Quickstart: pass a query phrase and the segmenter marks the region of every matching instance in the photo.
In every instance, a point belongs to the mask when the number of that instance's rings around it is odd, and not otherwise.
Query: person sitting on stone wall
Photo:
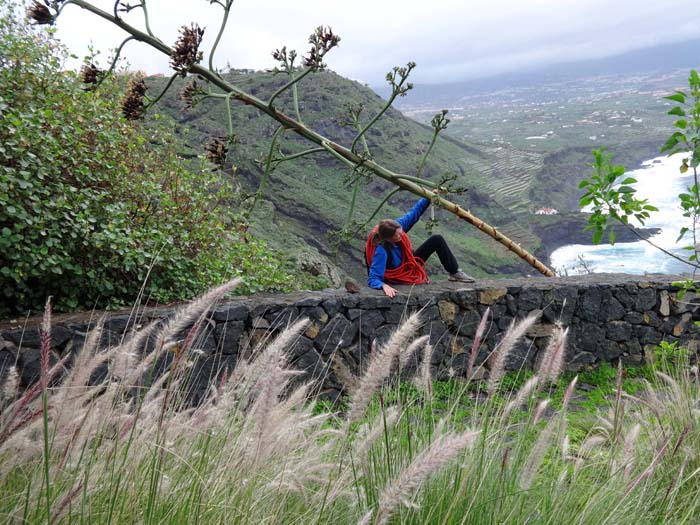
[[[379,222],[370,233],[365,244],[365,260],[368,270],[368,286],[375,289],[382,289],[387,296],[394,297],[397,292],[390,284],[420,284],[429,283],[424,263],[433,253],[437,253],[441,264],[448,273],[450,281],[467,282],[474,282],[473,278],[461,271],[455,258],[442,235],[432,235],[414,251],[407,233],[420,218],[430,204],[430,199],[422,198],[403,216],[395,220],[386,219]]]

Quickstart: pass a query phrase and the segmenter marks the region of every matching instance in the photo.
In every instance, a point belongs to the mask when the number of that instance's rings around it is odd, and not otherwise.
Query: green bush
[[[245,275],[247,284],[238,291],[249,293],[264,289],[286,290],[295,286],[288,264],[258,241],[246,242],[230,231],[236,220],[232,187],[201,161],[185,161],[175,153],[179,144],[161,119],[149,128],[123,120],[118,104],[126,79],[124,74],[106,82],[96,91],[86,91],[74,73],[61,71],[66,52],[49,31],[32,28],[17,16],[12,0],[0,1],[0,317],[41,307],[47,295],[53,295],[58,311],[86,307],[111,307],[134,302],[143,285],[145,298],[161,303],[191,297],[203,289],[235,275]]]

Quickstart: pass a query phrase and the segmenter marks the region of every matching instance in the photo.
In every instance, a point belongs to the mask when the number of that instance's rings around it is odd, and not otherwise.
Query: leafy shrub
[[[295,286],[287,264],[258,241],[246,242],[230,232],[236,221],[233,189],[201,161],[186,162],[176,154],[178,143],[161,119],[148,129],[122,119],[119,109],[120,91],[127,79],[123,75],[104,83],[97,91],[86,91],[73,73],[60,70],[66,53],[50,31],[33,29],[17,17],[11,0],[0,0],[0,276],[0,316],[42,307],[47,295],[53,295],[58,310],[100,306],[115,306],[134,301],[145,282],[144,295],[152,301],[168,302],[193,296],[207,286],[236,275],[246,275],[247,286],[240,289],[244,294],[265,289],[286,290]]]

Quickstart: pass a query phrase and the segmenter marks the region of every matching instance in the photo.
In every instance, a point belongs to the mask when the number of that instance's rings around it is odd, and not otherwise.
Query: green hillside
[[[323,153],[281,164],[267,183],[264,200],[256,209],[251,225],[252,233],[291,253],[297,253],[301,265],[318,260],[337,266],[341,272],[362,278],[365,274],[362,258],[363,232],[349,244],[341,242],[337,252],[333,247],[333,239],[327,232],[341,228],[346,219],[351,193],[347,186],[350,170]],[[424,169],[424,178],[437,181],[445,173],[455,173],[459,185],[470,189],[467,193],[454,196],[454,200],[486,221],[508,232],[527,249],[535,250],[540,240],[520,224],[522,215],[532,213],[532,206],[520,196],[527,194],[529,180],[518,180],[514,173],[541,164],[541,155],[491,149],[479,149],[448,138],[440,138]],[[344,105],[361,103],[366,107],[362,115],[366,123],[382,106],[384,101],[367,87],[331,72],[323,72],[304,79],[299,85],[301,114],[305,123],[340,144],[350,145],[355,131],[341,125]],[[366,135],[374,159],[396,172],[414,175],[422,155],[430,141],[432,130],[390,109]],[[465,270],[478,275],[531,272],[530,268],[491,239],[453,216],[439,210],[435,217],[442,222],[436,229],[449,240]],[[236,167],[235,181],[248,191],[255,190],[263,172],[259,160],[265,156],[277,124],[251,107],[233,103],[233,123],[238,139],[228,158]],[[226,135],[226,108],[219,100],[206,100],[191,110],[184,110],[178,96],[184,83],[177,83],[158,105],[158,112],[174,120],[176,129],[187,145],[186,156],[198,156],[211,137]],[[286,77],[265,72],[230,72],[226,78],[252,94],[264,99],[282,85]],[[363,221],[370,216],[391,186],[385,181],[371,179],[365,184],[358,199],[355,220]],[[414,195],[404,192],[396,195],[377,217],[398,217],[417,200]],[[284,153],[299,152],[309,146],[301,139],[288,132],[280,143]],[[293,114],[291,93],[278,98],[277,106],[289,114]],[[417,225],[412,238],[417,244],[428,236],[424,225]],[[165,78],[150,78],[149,83],[153,92],[165,84]]]

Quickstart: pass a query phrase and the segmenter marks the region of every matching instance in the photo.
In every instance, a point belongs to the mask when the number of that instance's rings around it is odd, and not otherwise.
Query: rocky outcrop
[[[565,366],[572,370],[620,360],[626,364],[641,365],[659,341],[678,342],[695,354],[700,347],[700,308],[691,293],[679,300],[673,276],[597,275],[562,278],[529,278],[480,281],[470,285],[448,282],[412,287],[397,287],[400,292],[394,299],[363,286],[359,294],[336,290],[240,298],[219,306],[211,312],[195,344],[199,357],[193,368],[195,379],[192,395],[197,400],[223,371],[232,368],[238,360],[250,356],[256,345],[269,339],[300,318],[309,318],[309,326],[289,349],[289,362],[302,373],[298,380],[315,380],[320,397],[336,399],[368,363],[372,346],[384,342],[411,312],[420,312],[422,323],[419,334],[428,336],[434,348],[430,367],[436,379],[464,375],[478,324],[488,308],[492,316],[477,356],[477,365],[483,364],[480,374],[488,374],[488,357],[511,323],[535,312],[540,319],[509,357],[507,367],[513,369],[532,367],[556,323],[570,328]],[[0,325],[0,376],[16,364],[24,387],[36,380],[38,369],[39,321],[29,321],[22,330],[15,324],[6,322]],[[168,319],[174,309],[141,309],[135,314],[116,312],[108,314],[100,347],[115,345],[147,323]],[[53,361],[82,348],[91,323],[77,315],[59,317],[52,333]]]

